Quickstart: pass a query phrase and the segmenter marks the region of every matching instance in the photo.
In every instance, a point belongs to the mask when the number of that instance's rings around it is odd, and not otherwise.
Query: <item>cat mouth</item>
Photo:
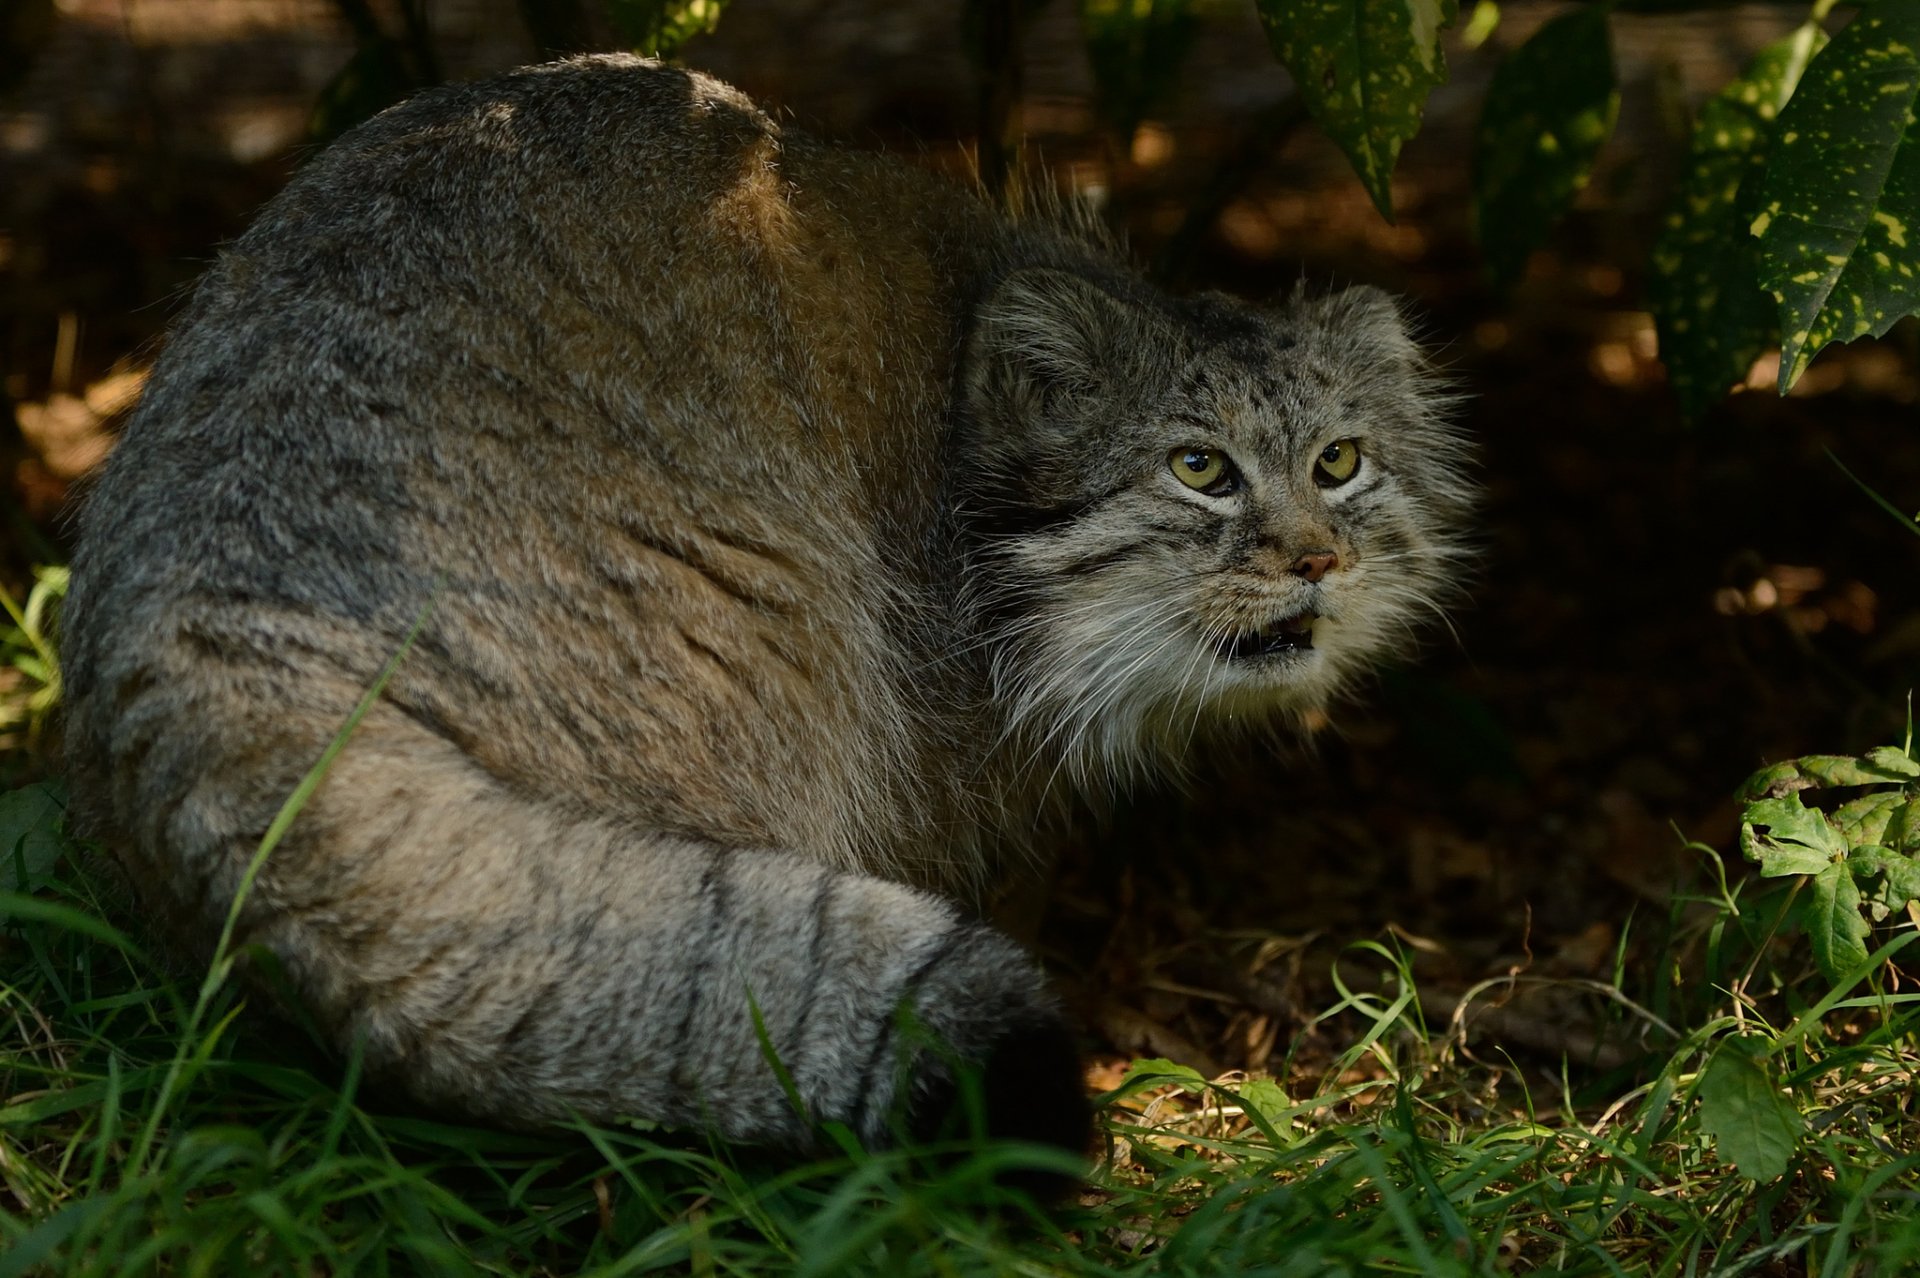
[[[1313,649],[1312,627],[1319,615],[1309,609],[1275,619],[1260,628],[1229,635],[1219,645],[1220,656],[1229,661],[1256,659]]]

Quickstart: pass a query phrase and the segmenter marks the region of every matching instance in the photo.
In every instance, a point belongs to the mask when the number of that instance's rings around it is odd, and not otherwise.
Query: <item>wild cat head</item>
[[[963,467],[954,500],[974,545],[971,587],[992,647],[997,690],[1012,708],[1013,727],[1086,779],[1126,772],[1134,762],[1174,753],[1210,722],[1262,723],[1322,706],[1379,658],[1410,649],[1420,624],[1436,619],[1460,585],[1461,536],[1472,493],[1463,471],[1467,448],[1446,417],[1447,398],[1388,296],[1368,288],[1261,309],[1216,296],[1177,301],[1122,279],[1095,280],[1065,270],[1015,271],[983,302],[967,347],[961,385]]]

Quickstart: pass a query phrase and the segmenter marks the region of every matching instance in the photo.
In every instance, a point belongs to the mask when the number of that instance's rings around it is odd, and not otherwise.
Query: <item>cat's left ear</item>
[[[1415,368],[1426,360],[1409,316],[1401,300],[1378,288],[1362,284],[1318,299],[1304,300],[1297,289],[1292,302],[1331,338],[1378,358],[1383,357]]]
[[[969,389],[977,396],[1010,401],[1015,410],[1041,409],[1057,397],[1089,394],[1106,384],[1127,360],[1127,355],[1154,341],[1155,317],[1087,278],[1058,269],[1036,268],[1012,272],[992,291],[979,310],[967,353]]]

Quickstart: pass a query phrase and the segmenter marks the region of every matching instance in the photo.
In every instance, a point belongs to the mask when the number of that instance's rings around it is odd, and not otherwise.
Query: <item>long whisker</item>
[[[1183,757],[1190,751],[1197,732],[1203,710],[1210,700],[1213,682],[1219,672],[1219,661],[1209,661],[1206,668],[1201,693],[1196,700],[1187,738],[1182,753]],[[1209,656],[1226,638],[1231,628],[1227,623],[1219,623],[1205,631],[1196,655],[1196,661]],[[1191,678],[1191,666],[1187,676]]]
[[[1125,669],[1106,681],[1100,700],[1089,708],[1078,731],[1068,744],[1063,759],[1073,759],[1076,778],[1085,781],[1087,768],[1080,750],[1080,742],[1096,724],[1102,724],[1111,710],[1133,690],[1131,683],[1132,676],[1174,642],[1184,636],[1181,630],[1173,630],[1150,649],[1137,656]],[[1111,740],[1106,754],[1111,758],[1119,753]],[[1111,722],[1105,722],[1104,729],[1111,738],[1115,728]]]
[[[1149,649],[1134,656],[1124,669],[1114,672],[1107,669],[1126,657],[1109,658],[1095,676],[1087,679],[1070,707],[1036,750],[1033,762],[1038,764],[1040,752],[1050,745],[1063,727],[1073,724],[1068,740],[1043,789],[1050,789],[1061,770],[1070,760],[1075,761],[1071,771],[1076,780],[1086,780],[1086,770],[1079,760],[1080,742],[1112,705],[1131,690],[1128,681],[1132,674],[1180,635],[1177,629]],[[1135,628],[1126,635],[1126,643],[1114,647],[1123,649],[1147,629],[1144,625]]]

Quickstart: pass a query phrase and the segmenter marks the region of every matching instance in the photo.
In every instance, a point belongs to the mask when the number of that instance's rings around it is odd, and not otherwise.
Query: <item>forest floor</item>
[[[1873,503],[1842,466],[1906,509],[1920,503],[1920,338],[1910,325],[1886,341],[1829,351],[1783,400],[1766,366],[1703,423],[1683,424],[1662,379],[1640,283],[1662,187],[1654,65],[1664,50],[1709,85],[1767,32],[1764,6],[1709,27],[1648,28],[1621,57],[1630,89],[1619,156],[1511,294],[1487,286],[1470,235],[1462,158],[1476,55],[1457,50],[1459,100],[1437,98],[1430,133],[1407,152],[1388,226],[1310,129],[1259,136],[1264,89],[1227,30],[1197,52],[1196,87],[1124,148],[1099,132],[1054,15],[1032,40],[1025,124],[1056,173],[1106,190],[1142,261],[1179,242],[1182,282],[1262,297],[1303,280],[1376,282],[1413,298],[1464,401],[1486,488],[1470,606],[1311,735],[1205,761],[1197,788],[1134,793],[1055,870],[1037,940],[1090,1036],[1089,1089],[1104,1097],[1105,1159],[1081,1202],[1055,1214],[1006,1206],[975,1164],[854,1156],[788,1171],[635,1131],[534,1141],[362,1108],[336,1063],[251,1020],[225,1027],[232,994],[175,981],[124,951],[77,867],[42,860],[0,939],[0,1233],[0,1274],[181,1268],[463,1272],[1417,1272],[1894,1273],[1920,1257],[1909,1022],[1897,968],[1832,995],[1776,926],[1789,890],[1743,880],[1738,788],[1763,763],[1902,743],[1920,655],[1920,539]],[[88,0],[65,8],[99,27],[61,33],[7,113],[7,397],[20,429],[8,455],[6,583],[17,600],[66,547],[68,487],[109,448],[180,288],[286,174],[305,101],[346,50],[319,6],[287,2],[227,41],[139,42],[160,10],[128,0]],[[845,135],[879,140],[952,167],[971,119],[959,56],[904,18],[862,27],[843,5],[742,4],[701,62]],[[1808,1119],[1791,1171],[1756,1185],[1702,1123],[1698,1093],[1729,1033],[1762,1042]],[[52,732],[30,731],[38,652],[17,626],[5,689],[17,712],[0,771],[13,784],[57,778]],[[518,60],[498,10],[452,4],[456,61]],[[1195,237],[1182,238],[1186,211],[1238,150],[1256,152]],[[0,831],[48,831],[53,815],[0,806]],[[782,40],[815,41],[818,57],[769,58]],[[60,78],[93,57],[98,83]],[[209,15],[262,9],[197,0]]]

